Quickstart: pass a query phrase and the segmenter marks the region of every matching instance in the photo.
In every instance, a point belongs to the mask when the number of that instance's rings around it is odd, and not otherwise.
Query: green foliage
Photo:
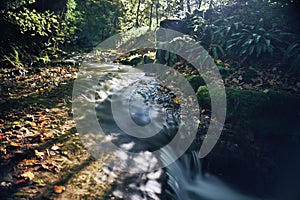
[[[283,31],[276,28],[266,29],[263,26],[263,20],[262,17],[257,25],[243,25],[242,29],[231,35],[231,39],[227,41],[226,46],[226,50],[231,50],[235,49],[235,53],[238,53],[238,57],[245,57],[247,58],[253,55],[257,58],[265,55],[266,53],[272,56],[274,52],[275,48],[280,46],[285,42],[281,38]]]
[[[6,61],[10,64],[12,64],[10,65],[17,68],[21,68],[23,67],[23,63],[22,65],[19,55],[18,51],[19,53],[19,51],[18,47],[11,46],[13,47],[11,47],[12,49],[12,53],[8,54],[10,55],[5,55],[3,56],[4,60],[5,61]]]
[[[213,58],[217,59],[224,55],[225,54],[223,49],[222,46],[221,46],[217,44],[211,44],[209,49],[209,53],[210,51],[211,53],[213,57]]]
[[[218,5],[212,10],[212,16],[208,19],[204,18],[205,11],[195,9],[191,14],[186,17],[188,23],[192,30],[191,35],[216,59],[226,60],[231,64],[237,62],[241,64],[245,62],[253,64],[264,65],[274,65],[282,62],[292,68],[299,68],[299,46],[294,42],[299,40],[299,35],[295,31],[294,26],[287,27],[288,18],[284,9],[288,8],[291,3],[282,4],[275,1],[270,2],[250,0],[246,2],[239,2],[233,1]]]
[[[205,20],[202,16],[198,16],[197,11],[192,17],[189,22],[193,28],[194,33],[193,34],[196,40],[200,41],[201,43],[209,52],[215,59],[219,59],[225,55],[226,45],[227,42],[230,38],[233,33],[235,33],[239,26],[238,23],[234,23],[233,20],[234,17],[230,16],[232,17],[218,19],[212,22]]]
[[[292,43],[291,44],[290,42],[287,48],[281,48],[281,49],[283,56],[283,60],[286,62],[291,63],[290,71],[291,70],[293,72],[297,72],[295,73],[300,74],[300,42],[298,41]]]
[[[8,0],[2,3],[5,5],[3,6],[4,10],[15,10],[21,7],[27,6],[31,4],[33,4],[37,1],[35,0]]]
[[[49,56],[54,54],[58,50],[58,46],[64,42],[65,37],[65,33],[63,32],[62,15],[56,14],[52,11],[43,9],[35,0],[11,0],[1,4],[0,10],[0,24],[3,29],[0,41],[1,45],[0,50],[2,57],[1,62],[3,62],[2,66],[22,67],[34,61],[45,60],[49,60]],[[47,49],[47,53],[45,54],[45,49]],[[63,9],[63,7],[59,9]]]
[[[117,33],[119,29],[119,24],[118,19],[122,14],[122,10],[120,2],[117,0],[103,0],[105,1],[93,0],[84,1],[78,0],[69,0],[67,6],[68,6],[68,10],[65,17],[67,32],[74,35],[71,39],[71,45],[88,46],[95,46],[105,39],[112,35]]]
[[[79,8],[78,7],[78,2],[77,4],[76,0],[68,0],[67,4],[66,5],[67,9],[65,13],[64,24],[65,33],[71,34],[70,35],[66,36],[70,39],[73,37],[69,36],[72,35],[74,35],[77,31],[81,31],[82,30],[80,27],[80,26],[83,21],[83,16],[84,12],[78,9],[81,9]]]
[[[166,18],[173,18],[181,14],[177,11],[180,11],[180,0],[121,0],[121,4],[122,10],[123,15],[119,17],[120,24],[121,30],[129,30],[134,27],[150,26],[150,23],[152,27],[157,27],[160,21]]]
[[[54,31],[56,31],[56,33],[59,33],[59,25],[58,16],[53,14],[54,13],[50,13],[50,11],[46,11],[42,13],[36,11],[35,9],[31,10],[25,7],[18,12],[10,11],[7,12],[7,21],[19,27],[20,32],[23,34],[28,33],[32,36],[36,36],[36,35],[44,37],[44,36],[48,36]]]
[[[282,31],[276,28],[265,29],[263,25],[263,18],[260,18],[259,22],[255,25],[249,24],[245,24],[238,21],[236,16],[230,16],[226,18],[222,18],[211,22],[207,21],[200,17],[201,20],[199,20],[199,16],[194,16],[192,23],[196,20],[199,22],[194,25],[194,28],[196,39],[201,41],[203,46],[208,49],[211,55],[216,59],[220,58],[223,56],[233,54],[237,54],[238,57],[249,57],[253,55],[257,57],[263,56],[266,52],[273,56],[274,49],[274,45],[282,44],[283,42],[280,37],[282,33]]]
[[[160,21],[169,18],[185,18],[192,30],[191,34],[215,59],[226,60],[231,65],[230,61],[239,62],[245,61],[260,62],[267,59],[269,63],[280,62],[288,63],[299,69],[299,45],[297,33],[298,27],[286,27],[289,21],[286,16],[294,3],[290,1],[280,1],[276,0],[266,1],[259,0],[237,1],[224,0],[220,1],[207,1],[159,0],[67,0],[65,7],[61,6],[58,10],[51,5],[42,6],[40,0],[8,0],[0,3],[0,24],[3,29],[0,34],[0,52],[2,56],[1,60],[13,66],[23,66],[22,62],[36,60],[45,63],[50,62],[51,58],[57,56],[61,48],[67,49],[71,47],[88,47],[95,46],[105,39],[121,31],[126,31],[134,27],[147,26],[155,27],[159,25]],[[175,63],[178,56],[165,52],[159,52],[162,60],[171,64]],[[52,1],[57,7],[59,1]]]

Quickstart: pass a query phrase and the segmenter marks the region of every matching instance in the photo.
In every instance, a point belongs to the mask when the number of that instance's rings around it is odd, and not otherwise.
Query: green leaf
[[[250,30],[246,29],[242,29],[242,31],[249,33],[252,32]]]
[[[217,47],[219,51],[220,51],[223,56],[225,53],[222,47],[218,45]]]
[[[300,46],[300,44],[298,43],[290,45],[289,46],[286,51],[288,53],[292,52],[294,50],[298,47]]]
[[[249,55],[252,55],[254,51],[255,47],[255,45],[251,45],[249,48]]]
[[[261,45],[257,45],[256,48],[256,57],[259,57],[262,51],[262,46]]]
[[[235,46],[235,44],[231,44],[227,46],[226,49],[227,50],[228,50]]]
[[[255,43],[258,43],[261,37],[261,35],[255,34],[253,34],[254,40],[255,38]]]
[[[218,58],[218,55],[216,47],[215,47],[211,50],[213,50],[213,54],[214,58]]]
[[[233,37],[242,35],[242,33],[235,33],[231,35]]]
[[[239,55],[241,56],[245,54],[246,54],[247,50],[245,47],[242,51],[240,51]]]
[[[273,51],[273,46],[272,45],[267,49],[268,51],[271,55],[272,57],[273,55],[274,49]]]
[[[232,25],[235,27],[235,30],[239,29],[238,28],[239,23],[237,22]]]
[[[170,56],[170,52],[167,51],[165,55],[165,61],[169,61],[168,60]]]
[[[247,42],[249,45],[255,40],[253,39],[249,39]]]
[[[268,39],[266,39],[267,48],[268,46],[269,48],[271,41]]]

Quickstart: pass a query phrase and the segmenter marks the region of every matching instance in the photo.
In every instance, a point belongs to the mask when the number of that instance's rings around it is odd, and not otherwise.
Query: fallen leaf
[[[173,101],[175,104],[179,104],[179,99],[177,97],[173,99]]]
[[[31,127],[35,127],[36,125],[36,123],[32,121],[28,122],[27,122]]]
[[[26,173],[25,171],[22,175],[21,173],[21,177],[26,178],[30,179],[28,180],[33,180],[34,176],[34,174],[32,172],[28,171]]]
[[[40,139],[41,144],[42,143],[46,142],[45,141],[45,140],[42,136]]]
[[[22,179],[20,179],[16,181],[15,184],[18,184],[26,182],[26,180]]]
[[[7,160],[11,158],[15,156],[12,154],[8,154],[3,157],[6,161]]]
[[[44,133],[43,135],[45,139],[53,138],[54,137],[53,133],[49,132],[50,133]]]
[[[267,93],[269,92],[269,89],[266,89],[262,92]]]
[[[39,152],[38,150],[34,150],[35,154],[38,158],[42,158],[46,155],[45,154],[44,152]]]
[[[38,123],[38,127],[40,128],[44,127],[47,123],[46,121],[42,121],[39,125]],[[44,120],[43,117],[42,120]]]
[[[59,186],[55,185],[54,188],[54,192],[58,194],[61,194],[64,190],[65,192],[65,186]]]
[[[52,170],[48,168],[50,167],[48,166],[47,163],[41,163],[42,168],[46,170]]]
[[[37,179],[39,180],[34,181],[35,183],[40,185],[45,183],[44,182],[42,179]]]
[[[216,64],[222,64],[222,60],[218,59],[216,60]]]
[[[54,160],[54,161],[61,162],[63,162],[65,160],[61,158],[57,158],[55,159]]]
[[[273,78],[272,80],[268,80],[268,82],[272,87],[275,83],[275,80]]]
[[[77,79],[77,73],[76,73],[72,75],[73,80],[74,79]]]
[[[12,142],[11,141],[10,146],[17,147],[18,147],[22,146],[18,143]]]
[[[33,159],[29,160],[31,159],[25,159],[17,165],[22,166],[31,166],[35,165],[37,161]]]
[[[51,148],[51,150],[56,151],[60,149],[61,148],[55,145],[54,144]]]
[[[18,191],[20,192],[16,192],[14,195],[17,197],[24,197],[22,198],[27,197],[26,199],[30,198],[28,199],[30,199],[34,197],[34,194],[28,193],[30,192]]]
[[[239,80],[237,78],[233,78],[232,81],[232,82],[237,83],[239,83]]]
[[[18,121],[15,121],[11,124],[14,125],[20,125],[22,123]]]
[[[4,154],[8,153],[7,152],[5,147],[0,147],[0,152],[2,152]]]
[[[19,131],[23,133],[30,133],[30,132],[27,128],[23,127],[21,127]]]
[[[54,151],[49,151],[47,148],[47,152],[49,156],[55,156],[56,154],[56,152]]]

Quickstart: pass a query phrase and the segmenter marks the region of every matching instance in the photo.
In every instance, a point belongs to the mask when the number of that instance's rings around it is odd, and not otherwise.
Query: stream
[[[225,184],[214,175],[203,172],[199,152],[188,150],[177,160],[176,148],[164,147],[173,140],[182,125],[182,111],[177,100],[175,92],[159,83],[154,76],[150,75],[139,69],[123,65],[90,63],[77,83],[75,83],[73,108],[75,112],[75,119],[78,131],[84,144],[94,157],[99,158],[105,153],[113,154],[115,159],[112,159],[105,169],[108,173],[113,173],[120,181],[112,193],[115,198],[126,199],[175,199],[184,200],[188,199],[227,200],[254,200],[259,198],[251,197],[241,194]],[[158,149],[163,149],[156,155]],[[112,146],[117,147],[112,150]],[[192,117],[189,121],[193,121]],[[181,137],[185,137],[184,133]]]

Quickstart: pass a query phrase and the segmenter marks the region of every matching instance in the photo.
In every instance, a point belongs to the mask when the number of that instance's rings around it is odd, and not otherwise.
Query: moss
[[[300,95],[297,95],[284,92],[277,92],[271,91],[267,93],[259,91],[234,89],[232,88],[226,88],[227,112],[226,121],[231,123],[234,125],[250,129],[256,132],[272,133],[285,133],[294,128],[300,120]],[[200,106],[206,108],[210,109],[210,97],[206,86],[200,86],[197,91],[197,96]]]
[[[197,75],[193,75],[191,76],[187,76],[186,78],[189,82],[194,90],[197,91],[197,87],[198,88],[201,86],[207,85],[206,84],[204,80],[201,76]]]
[[[228,110],[227,114],[229,118],[243,118],[254,117],[257,113],[257,111],[262,110],[264,106],[268,104],[268,102],[272,101],[268,95],[262,92],[251,90],[228,89],[227,89],[226,91],[227,99],[227,106]]]
[[[137,54],[133,54],[135,55],[127,56],[127,57],[120,60],[120,64],[121,63],[125,65],[128,65],[135,66],[141,63],[142,63],[143,59],[142,55]]]
[[[211,104],[210,99],[209,93],[207,87],[208,86],[200,86],[197,91],[196,93],[199,103],[201,107],[208,108],[210,107],[210,102]]]

